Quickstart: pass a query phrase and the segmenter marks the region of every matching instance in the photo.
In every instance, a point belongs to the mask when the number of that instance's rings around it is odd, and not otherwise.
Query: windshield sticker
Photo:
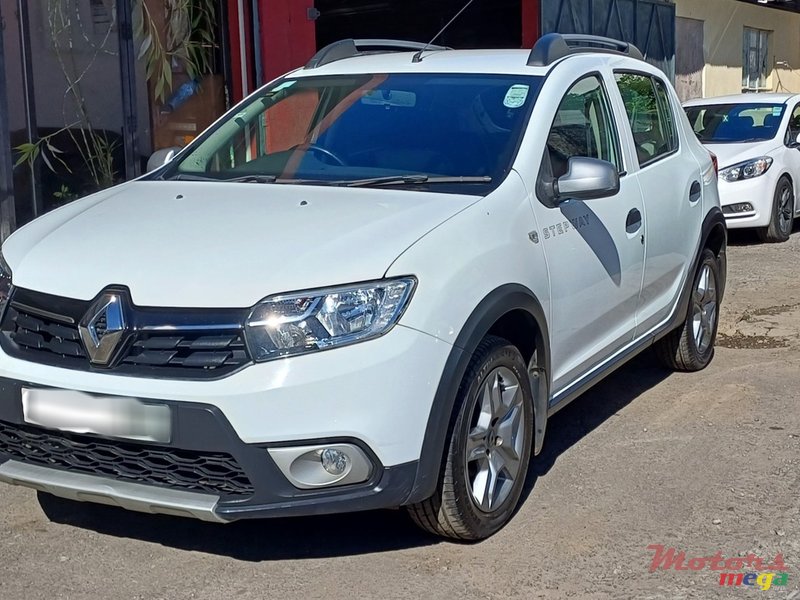
[[[773,107],[772,111],[772,115],[776,117],[781,115],[782,111],[782,108],[780,107]]]
[[[528,85],[518,84],[512,86],[507,92],[503,103],[506,108],[514,109],[522,107],[524,105],[528,95],[530,87]]]

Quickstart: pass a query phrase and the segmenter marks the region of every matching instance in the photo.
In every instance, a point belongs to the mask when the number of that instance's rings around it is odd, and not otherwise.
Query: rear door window
[[[677,151],[679,145],[674,112],[664,83],[656,78],[643,74],[625,72],[616,73],[615,77],[625,105],[632,131],[639,163],[643,166],[650,164]]]

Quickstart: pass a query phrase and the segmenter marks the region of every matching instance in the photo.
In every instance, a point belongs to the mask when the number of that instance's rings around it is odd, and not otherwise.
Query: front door
[[[552,308],[551,344],[553,371],[553,391],[556,396],[618,350],[632,342],[636,324],[635,318],[643,274],[644,248],[642,237],[644,230],[644,212],[640,188],[634,176],[622,175],[620,192],[612,197],[588,201],[569,199],[553,209],[537,203],[536,209],[550,272]],[[595,158],[611,162],[623,171],[619,134],[603,79],[598,74],[585,77],[574,84],[561,101],[550,130],[540,177],[557,178],[567,173],[569,159],[576,156]]]
[[[792,110],[789,121],[788,128],[785,132],[785,144],[786,148],[783,151],[788,168],[794,183],[795,202],[794,206],[795,214],[800,210],[800,181],[800,147],[796,146],[797,141],[800,134],[800,103],[795,106],[789,105],[789,109]],[[781,139],[781,134],[779,134],[777,139]]]

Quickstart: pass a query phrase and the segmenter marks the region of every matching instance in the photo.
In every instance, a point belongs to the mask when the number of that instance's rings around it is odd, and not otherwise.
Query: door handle
[[[702,195],[702,190],[701,185],[698,181],[694,181],[691,186],[689,198],[690,203],[696,203],[701,199]]]
[[[634,208],[628,213],[626,221],[626,230],[628,234],[633,234],[637,232],[641,227],[642,223],[642,215],[638,209]]]

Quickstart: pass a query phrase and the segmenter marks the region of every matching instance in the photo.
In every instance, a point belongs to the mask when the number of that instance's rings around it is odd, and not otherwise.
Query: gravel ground
[[[102,599],[443,598],[650,598],[736,598],[745,595],[800,599],[800,415],[797,405],[800,378],[800,270],[795,262],[800,251],[800,234],[784,245],[765,246],[746,235],[734,235],[729,254],[729,286],[722,317],[720,347],[711,366],[699,375],[670,374],[660,369],[649,355],[642,356],[554,417],[549,426],[545,452],[535,462],[526,501],[513,521],[494,538],[476,545],[447,544],[417,532],[402,511],[240,523],[220,527],[176,518],[139,515],[105,507],[49,500],[42,509],[30,490],[0,485],[0,597],[4,599]],[[783,552],[789,584],[764,591],[720,587],[717,571],[650,571],[651,545],[674,547],[692,558],[720,553],[727,558],[754,554],[770,560]]]

